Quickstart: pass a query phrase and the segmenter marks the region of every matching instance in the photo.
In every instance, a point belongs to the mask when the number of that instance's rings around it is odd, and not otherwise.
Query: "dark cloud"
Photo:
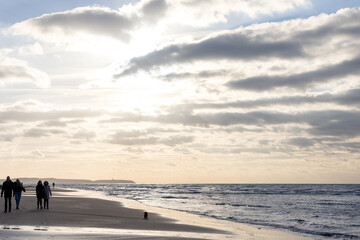
[[[88,140],[92,139],[96,137],[96,133],[92,131],[83,130],[79,130],[79,131],[74,134],[73,134],[72,138],[79,139],[84,139]]]
[[[150,70],[156,67],[185,63],[192,63],[197,61],[238,60],[246,61],[271,59],[276,58],[283,59],[287,59],[311,57],[312,52],[306,52],[313,47],[322,47],[338,37],[348,37],[350,42],[356,42],[355,37],[359,36],[360,30],[360,24],[355,19],[359,19],[360,15],[358,9],[346,9],[332,15],[324,16],[328,21],[324,21],[320,15],[317,19],[310,19],[288,22],[286,27],[281,23],[263,24],[258,28],[248,27],[225,32],[216,35],[212,35],[199,41],[190,43],[174,44],[152,52],[144,56],[133,58],[129,62],[120,73],[113,75],[117,78],[143,70],[144,71]],[[358,64],[359,59],[354,59],[343,63],[314,71],[288,76],[262,76],[231,82],[230,85],[234,88],[240,88],[259,91],[281,86],[300,87],[319,81],[327,81],[341,76],[350,69],[350,74],[354,73],[356,64]],[[166,81],[170,79],[165,76]],[[312,23],[317,20],[317,24]],[[356,48],[356,43],[352,48]]]
[[[203,147],[196,148],[198,151],[209,154],[220,154],[218,153],[225,154],[235,154],[248,153],[263,154],[267,154],[271,153],[271,149],[269,148],[261,147],[261,148],[241,147],[234,147],[230,148],[224,147],[223,148],[214,146],[212,147],[207,147],[209,148]]]
[[[317,111],[304,113],[300,117],[303,121],[312,126],[308,131],[310,134],[318,136],[350,137],[355,137],[360,135],[360,111],[348,111],[332,110],[327,111]]]
[[[261,127],[251,127],[235,126],[227,127],[221,127],[213,129],[211,130],[216,131],[220,131],[228,133],[244,133],[248,132],[253,133],[263,133],[265,131],[264,127],[260,126]]]
[[[50,33],[57,30],[69,35],[73,34],[77,31],[80,31],[95,34],[105,35],[124,40],[129,40],[129,36],[128,31],[134,27],[134,22],[127,17],[120,14],[116,11],[111,10],[107,8],[95,7],[85,7],[83,8],[78,8],[74,10],[60,13],[47,14],[27,21],[27,23],[36,28],[44,34]]]
[[[312,71],[296,74],[285,76],[281,75],[275,76],[269,76],[267,75],[254,77],[228,82],[227,85],[229,88],[234,89],[254,91],[264,91],[271,90],[278,87],[300,88],[304,88],[311,84],[318,83],[322,83],[330,81],[336,79],[340,79],[352,75],[360,75],[360,56],[351,60],[345,61],[335,65],[326,66],[320,69]]]
[[[327,41],[330,37],[335,36],[349,36],[360,37],[360,15],[358,9],[343,9],[338,11],[336,15],[333,15],[327,18],[327,21],[323,23],[319,26],[315,28],[307,29],[301,29],[294,34],[293,38],[298,40],[302,42],[317,41],[317,42],[322,41]]]
[[[79,110],[56,111],[46,111],[40,112],[34,111],[30,112],[22,111],[15,111],[11,110],[7,111],[0,111],[0,123],[13,121],[16,122],[23,122],[46,121],[59,121],[62,119],[66,119],[87,118],[91,118],[99,116],[105,113],[104,111],[98,111],[78,109]]]
[[[4,85],[11,85],[11,87],[19,85],[23,86],[34,87],[48,87],[50,83],[50,79],[48,78],[47,74],[36,69],[32,68],[26,66],[21,63],[15,63],[8,65],[0,62],[0,87]]]
[[[42,15],[42,16],[25,21],[14,25],[15,33],[20,34],[34,34],[35,38],[40,37],[32,32],[27,32],[23,28],[27,28],[32,27],[44,35],[51,35],[55,32],[64,34],[70,36],[79,32],[83,32],[95,35],[109,36],[110,37],[127,42],[131,39],[131,31],[139,28],[145,25],[152,25],[157,23],[166,14],[167,8],[166,0],[155,0],[153,1],[148,1],[142,4],[138,4],[135,11],[131,13],[113,10],[109,8],[93,6],[94,7],[81,7],[68,11]]]
[[[310,126],[306,131],[312,135],[323,136],[355,137],[360,135],[360,111],[327,110],[321,111],[312,111],[301,113],[293,113],[295,114],[266,111],[255,111],[243,113],[230,113],[226,112],[220,113],[204,113],[194,114],[191,112],[181,112],[152,116],[141,115],[132,117],[128,114],[123,117],[114,118],[107,121],[112,123],[121,122],[155,122],[167,124],[180,124],[192,126],[197,126],[208,127],[214,125],[221,126],[244,125],[263,127],[274,125],[295,124],[306,125]]]
[[[293,139],[289,139],[283,142],[286,144],[288,144],[296,146],[303,148],[306,147],[310,147],[314,145],[315,143],[315,141],[311,139],[305,138],[291,138]]]
[[[158,77],[165,81],[170,81],[182,79],[190,79],[194,78],[196,79],[203,78],[220,77],[230,73],[228,72],[230,71],[223,70],[217,71],[213,71],[209,70],[211,71],[201,71],[197,73],[186,72],[178,73],[171,73]]]
[[[10,142],[16,137],[18,136],[14,134],[0,134],[0,141],[3,141]]]
[[[23,66],[9,66],[4,65],[0,66],[0,84],[3,80],[1,79],[16,78],[22,78],[34,80],[36,79],[29,73],[27,68]]]
[[[200,114],[197,116],[204,120],[207,124],[211,125],[215,125],[226,126],[238,124],[259,126],[277,124],[284,124],[288,123],[297,122],[296,116],[289,114],[275,112],[257,111],[246,113],[226,113],[204,114]]]
[[[194,114],[190,112],[179,112],[154,116],[141,115],[131,114],[125,114],[121,117],[113,118],[102,122],[110,123],[125,122],[156,122],[170,124],[179,124],[195,126],[200,126],[207,127],[211,125],[228,126],[238,124],[250,125],[273,124],[287,123],[292,121],[296,121],[296,117],[289,114],[273,113],[269,112],[265,112],[257,111],[259,112],[241,113],[210,113]]]
[[[328,146],[332,148],[341,150],[342,151],[348,151],[352,153],[359,153],[360,151],[360,142],[350,142],[338,141],[340,142],[329,143]]]
[[[257,111],[245,113],[208,113],[194,114],[191,112],[184,111],[182,112],[178,112],[154,116],[131,114],[124,114],[123,116],[109,119],[102,122],[107,123],[130,122],[156,122],[170,124],[179,124],[195,126],[200,126],[207,127],[211,125],[227,126],[239,124],[249,125],[253,125],[280,124],[294,122],[298,122],[298,117],[294,115],[276,112]]]
[[[315,96],[289,96],[274,98],[263,98],[255,100],[250,100],[230,102],[216,103],[191,103],[174,106],[171,106],[171,108],[192,110],[197,109],[216,109],[239,108],[254,108],[265,107],[275,105],[287,105],[285,106],[294,105],[312,104],[325,103],[333,103],[341,105],[350,106],[360,106],[360,88],[355,88],[341,93],[335,94],[330,94],[328,93]]]
[[[174,135],[173,135],[166,138],[161,141],[162,143],[163,144],[169,146],[175,146],[180,144],[189,143],[193,142],[194,138],[193,136]]]
[[[332,121],[327,121],[325,120],[321,123],[316,124],[315,123],[313,128],[309,129],[309,133],[313,135],[322,136],[333,136],[348,137],[350,138],[355,137],[360,135],[360,115],[358,114],[347,114],[344,116],[339,116],[335,118],[334,117]]]
[[[67,132],[55,129],[49,129],[37,128],[33,128],[24,132],[24,136],[27,137],[46,137],[51,135],[60,134],[64,134]]]
[[[106,142],[120,145],[125,145],[129,146],[134,145],[157,145],[159,140],[159,138],[155,137],[148,137],[130,138],[115,138],[115,136],[114,136]]]
[[[347,105],[360,105],[360,90],[358,87],[357,89],[353,89],[346,92],[342,94],[337,95],[335,98],[334,102],[336,102],[340,104]]]
[[[174,44],[148,54],[144,56],[131,59],[127,68],[122,72],[113,76],[116,78],[135,73],[140,70],[148,70],[154,67],[179,63],[187,63],[195,61],[212,60],[237,60],[260,59],[267,59],[275,57],[288,59],[289,58],[299,57],[304,55],[301,44],[285,41],[271,41],[263,39],[249,37],[238,31],[231,33],[225,33],[212,37],[203,40],[198,42],[185,44]]]
[[[62,121],[54,120],[50,120],[52,121],[47,121],[43,123],[42,122],[42,126],[51,127],[63,127],[67,126],[67,123]]]
[[[165,16],[166,11],[167,13],[168,6],[165,0],[153,0],[151,1],[145,2],[145,3],[142,7],[142,13],[144,20],[144,22],[150,21],[151,22],[156,22]]]
[[[185,143],[189,143],[193,141],[195,137],[189,136],[177,135],[173,135],[164,137],[154,136],[148,134],[147,131],[138,131],[135,130],[131,131],[119,131],[108,138],[107,142],[109,143],[121,145],[156,145],[161,144],[169,146],[174,146]]]
[[[338,142],[343,141],[343,138],[339,137],[317,137],[313,139],[311,139],[319,143],[325,143]]]

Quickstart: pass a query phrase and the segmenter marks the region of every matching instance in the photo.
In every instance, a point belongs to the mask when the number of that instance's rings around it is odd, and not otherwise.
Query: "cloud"
[[[43,123],[42,122],[42,126],[51,127],[66,127],[67,125],[67,123],[62,121],[56,120],[49,120],[51,121],[47,121]]]
[[[230,74],[231,72],[224,70],[212,70],[214,71],[208,70],[210,71],[204,70],[206,71],[201,71],[196,73],[188,72],[175,73],[171,73],[161,76],[159,76],[159,78],[165,81],[169,81],[187,79],[197,79],[206,78],[221,77],[227,74]]]
[[[45,156],[45,155],[42,151],[38,150],[36,150],[32,152],[33,155],[40,158],[44,158]]]
[[[209,148],[204,147],[200,148],[197,148],[198,151],[209,154],[237,154],[248,153],[263,154],[267,154],[271,153],[271,149],[262,147],[257,148],[253,147],[239,147],[223,148],[215,146],[211,147],[207,147]]]
[[[169,3],[167,1],[163,0],[150,0],[146,1],[142,1],[138,4],[137,4],[135,8],[139,11],[142,18],[142,21],[145,22],[155,23],[166,16],[166,13],[169,7]],[[129,7],[124,7],[127,8]]]
[[[180,124],[194,126],[200,126],[207,127],[211,125],[225,126],[229,126],[238,124],[259,126],[263,125],[272,124],[282,124],[299,122],[298,118],[299,117],[295,115],[277,112],[257,111],[250,112],[246,113],[231,113],[227,112],[217,113],[204,113],[194,114],[187,111],[165,114],[156,116],[136,114],[124,114],[121,116],[102,121],[105,123],[134,122],[153,122],[171,124]]]
[[[317,17],[312,17],[306,20],[305,19],[305,23],[313,23],[311,24],[307,24],[297,31],[295,32],[294,37],[296,40],[303,42],[303,41],[308,42],[316,41],[320,40],[321,42],[326,41],[334,36],[349,36],[358,37],[360,34],[359,22],[360,20],[359,8],[347,8],[345,9],[341,9],[334,14],[327,15],[323,14]]]
[[[14,24],[11,29],[13,34],[18,35],[28,35],[43,42],[59,43],[64,42],[70,44],[78,39],[86,40],[90,36],[96,36],[98,41],[100,36],[112,38],[124,42],[129,42],[132,37],[132,33],[145,26],[153,26],[163,17],[167,7],[166,1],[162,0],[153,0],[151,1],[142,1],[139,3],[126,5],[118,10],[114,10],[106,7],[96,6],[91,6],[81,7],[66,11],[47,14],[18,23]]]
[[[309,85],[327,82],[333,80],[339,80],[348,76],[358,76],[360,73],[360,57],[356,57],[356,58],[339,63],[339,64],[327,66],[317,70],[284,76],[280,75],[276,76],[266,76],[268,75],[252,77],[240,80],[232,81],[228,82],[227,86],[233,89],[247,90],[252,91],[265,91],[280,87],[297,88],[304,88]]]
[[[18,136],[15,134],[0,134],[0,141],[4,141],[9,142],[13,141],[14,138]]]
[[[53,129],[34,128],[33,128],[24,132],[24,136],[27,137],[36,137],[34,138],[41,137],[47,137],[51,135],[61,134],[65,134],[66,132],[61,130]]]
[[[306,0],[292,0],[288,1],[284,0],[279,0],[275,2],[271,2],[264,0],[254,0],[250,1],[242,0],[209,0],[205,1],[193,0],[169,0],[167,2],[169,6],[167,17],[169,22],[176,22],[184,25],[199,26],[207,26],[213,24],[226,22],[228,16],[232,13],[236,13],[245,17],[255,19],[262,16],[271,16],[277,13],[281,13],[299,8],[303,8],[311,6],[311,2]]]
[[[0,86],[12,86],[16,85],[20,86],[26,84],[43,88],[48,88],[50,85],[50,78],[46,73],[34,68],[28,66],[26,62],[11,58],[3,57],[0,54]]]
[[[283,124],[297,122],[296,116],[289,114],[277,112],[255,111],[254,112],[244,113],[231,113],[227,112],[223,113],[218,113],[210,114],[212,113],[204,114],[198,114],[198,118],[199,117],[209,124],[212,125],[228,126],[237,124],[250,125],[263,126],[261,125]]]
[[[119,123],[124,122],[153,122],[165,124],[179,124],[191,126],[199,126],[203,127],[218,126],[249,125],[247,126],[266,127],[276,125],[296,124],[302,127],[302,131],[306,131],[310,134],[316,136],[336,136],[353,138],[360,135],[360,124],[358,120],[360,117],[360,112],[355,110],[351,111],[341,110],[320,110],[318,111],[311,111],[296,113],[284,113],[276,111],[253,111],[242,113],[237,112],[201,113],[195,114],[187,111],[160,115],[156,116],[136,114],[125,114],[119,117],[109,119],[105,122]],[[158,139],[151,139],[155,142],[158,142]],[[135,133],[140,135],[140,132]]]
[[[144,56],[131,59],[130,62],[125,70],[113,76],[117,78],[136,73],[141,70],[150,70],[155,67],[162,66],[166,66],[179,63],[189,63],[197,61],[230,60],[245,60],[258,59],[281,58],[296,58],[304,55],[301,45],[299,43],[295,43],[283,41],[276,41],[250,37],[244,34],[240,31],[236,31],[218,34],[196,42],[170,45],[159,50],[150,53]]]
[[[15,24],[12,28],[14,32],[13,33],[17,35],[29,35],[40,40],[45,41],[55,42],[59,41],[59,36],[69,37],[81,33],[85,33],[95,35],[100,35],[112,37],[124,41],[128,41],[130,37],[128,31],[136,26],[134,21],[116,11],[103,7],[81,7],[68,11],[43,15],[39,17],[31,19]]]
[[[147,132],[149,131],[140,131],[135,130],[131,131],[119,131],[109,137],[106,142],[114,144],[130,146],[135,145],[156,145],[161,144],[169,146],[175,146],[181,144],[187,143],[191,143],[194,139],[194,137],[190,136],[177,135],[163,136],[153,136],[148,133],[153,132],[154,131]]]
[[[194,138],[193,136],[174,135],[173,135],[167,138],[162,140],[161,143],[168,146],[175,146],[180,144],[189,143],[193,142]]]
[[[350,105],[360,105],[360,89],[358,88],[354,89],[352,89],[342,94],[335,96],[335,101],[339,103],[339,104]]]
[[[310,134],[318,136],[333,136],[346,137],[350,138],[355,137],[360,135],[360,122],[358,121],[360,118],[360,112],[356,111],[338,111],[335,110],[331,111],[327,111],[308,113],[304,114],[304,117],[309,124],[314,126],[308,130]]]
[[[55,110],[43,111],[22,111],[10,110],[0,111],[0,123],[9,122],[26,122],[47,121],[59,121],[63,119],[67,119],[90,118],[94,118],[100,116],[106,112],[101,111],[78,109],[74,110],[54,111]]]
[[[357,120],[360,119],[360,111],[324,110],[323,110],[321,111],[308,111],[308,112],[292,114],[277,112],[257,111],[245,113],[225,113],[203,114],[198,114],[198,116],[205,120],[208,124],[226,126],[238,124],[262,126],[286,124],[306,124],[310,126],[307,130],[311,135],[322,136],[336,136],[353,138],[360,135],[360,122]]]
[[[343,151],[348,151],[352,153],[359,153],[360,151],[360,142],[348,142],[340,141],[338,142],[332,143],[328,143],[328,145],[329,147],[339,149]]]
[[[44,53],[42,46],[37,42],[36,43],[27,45],[20,47],[19,46],[18,52],[20,56],[38,55],[43,55]]]
[[[155,145],[159,144],[159,138],[155,137],[148,137],[130,138],[117,138],[114,136],[106,142],[120,145],[132,146],[130,145]]]
[[[283,142],[286,144],[288,144],[300,147],[302,148],[309,147],[313,146],[315,143],[315,141],[311,139],[305,138],[294,138],[290,139],[286,141]]]
[[[254,0],[250,2],[243,0],[228,0],[224,1],[216,0],[206,1],[184,0],[143,0],[138,2],[125,5],[116,10],[101,6],[91,6],[81,7],[66,11],[47,14],[20,22],[13,25],[11,29],[11,33],[17,35],[24,35],[31,36],[35,39],[45,42],[54,43],[58,46],[65,46],[69,49],[76,49],[89,50],[93,47],[100,47],[99,40],[104,44],[109,44],[106,40],[100,38],[108,38],[125,43],[130,43],[139,31],[153,29],[161,29],[159,36],[170,30],[176,32],[176,29],[184,29],[178,26],[186,26],[187,28],[204,27],[221,22],[226,22],[229,14],[234,13],[239,13],[251,18],[255,18],[259,16],[270,15],[296,9],[299,7],[307,7],[311,5],[310,1],[306,0],[279,0],[275,3],[270,3],[265,0]],[[89,47],[80,46],[90,44]],[[154,31],[150,30],[152,34],[156,34]],[[92,39],[93,35],[96,39]]]
[[[81,130],[80,130],[73,134],[72,138],[80,139],[84,139],[88,140],[92,139],[96,137],[96,133],[92,131],[88,131],[83,129]]]
[[[231,88],[242,88],[248,90],[261,90],[277,87],[287,86],[299,88],[317,82],[325,82],[343,75],[349,70],[353,74],[358,74],[355,68],[359,60],[356,55],[359,44],[357,40],[360,29],[359,21],[355,22],[351,18],[360,19],[360,9],[345,9],[329,15],[324,14],[306,19],[300,19],[278,22],[256,24],[246,27],[241,27],[237,29],[213,33],[199,40],[185,40],[181,42],[173,43],[151,52],[145,55],[132,58],[129,62],[124,65],[120,66],[120,71],[113,77],[118,78],[142,71],[149,71],[163,67],[176,66],[182,66],[182,71],[199,66],[203,63],[214,64],[210,66],[221,66],[220,70],[227,71],[232,70],[233,74],[237,73],[239,66],[246,70],[246,66],[258,64],[258,69],[251,71],[255,74],[259,69],[270,65],[274,68],[277,62],[282,62],[286,71],[280,75],[263,75],[243,78],[229,83]],[[180,78],[191,76],[191,71],[187,71],[188,75],[181,73],[170,73],[162,76],[166,80]],[[308,61],[316,61],[317,65],[312,66],[316,70],[306,71]],[[291,68],[297,60],[299,68]],[[244,75],[255,75],[247,73]],[[218,72],[212,70],[214,74]]]
[[[245,109],[254,108],[258,108],[276,105],[283,105],[288,106],[293,105],[314,104],[329,103],[342,105],[349,106],[360,106],[360,88],[355,88],[336,94],[332,94],[328,93],[316,95],[299,95],[293,96],[273,97],[261,98],[254,100],[248,100],[228,102],[214,103],[210,102],[206,103],[191,103],[173,106],[171,106],[171,109],[186,109],[190,110],[201,109],[219,109],[236,108]]]

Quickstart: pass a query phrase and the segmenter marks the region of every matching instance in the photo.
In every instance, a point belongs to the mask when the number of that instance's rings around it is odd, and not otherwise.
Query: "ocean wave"
[[[358,209],[360,209],[360,203],[358,199],[360,185],[315,185],[307,184],[301,185],[257,184],[245,185],[239,184],[223,185],[219,184],[209,185],[173,184],[165,185],[141,184],[123,185],[110,184],[106,185],[72,185],[68,187],[99,191],[113,196],[135,200],[149,205],[181,211],[223,220],[273,227],[313,236],[317,239],[360,239],[360,215]]]
[[[271,208],[271,206],[259,205],[246,205],[247,207],[256,208]]]
[[[179,196],[161,196],[162,199],[190,199],[188,197],[182,196],[183,197]]]

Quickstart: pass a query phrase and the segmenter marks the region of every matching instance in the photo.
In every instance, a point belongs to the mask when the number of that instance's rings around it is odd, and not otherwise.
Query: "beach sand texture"
[[[282,231],[215,220],[189,214],[174,211],[158,209],[139,205],[139,207],[149,212],[149,219],[144,221],[144,210],[125,207],[120,201],[101,198],[92,192],[58,189],[53,190],[53,196],[49,202],[49,209],[36,209],[36,197],[33,189],[28,188],[22,197],[19,210],[15,209],[15,199],[12,199],[12,213],[3,213],[4,199],[0,200],[0,239],[124,239],[307,239],[301,236]]]

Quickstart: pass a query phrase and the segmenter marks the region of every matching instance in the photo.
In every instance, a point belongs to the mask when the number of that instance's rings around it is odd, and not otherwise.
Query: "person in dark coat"
[[[14,193],[16,204],[16,208],[18,211],[22,192],[25,192],[26,191],[19,179],[16,179],[15,183],[14,181]]]
[[[37,185],[36,188],[37,205],[37,209],[39,209],[39,206],[42,210],[43,208],[42,203],[42,199],[44,199],[45,193],[45,189],[44,185],[43,185],[41,180],[39,180]]]
[[[4,212],[6,213],[7,212],[7,208],[8,206],[8,211],[11,212],[11,200],[13,193],[13,183],[8,175],[6,181],[3,182],[1,193],[1,196],[2,198],[4,194],[5,202],[5,208]]]

